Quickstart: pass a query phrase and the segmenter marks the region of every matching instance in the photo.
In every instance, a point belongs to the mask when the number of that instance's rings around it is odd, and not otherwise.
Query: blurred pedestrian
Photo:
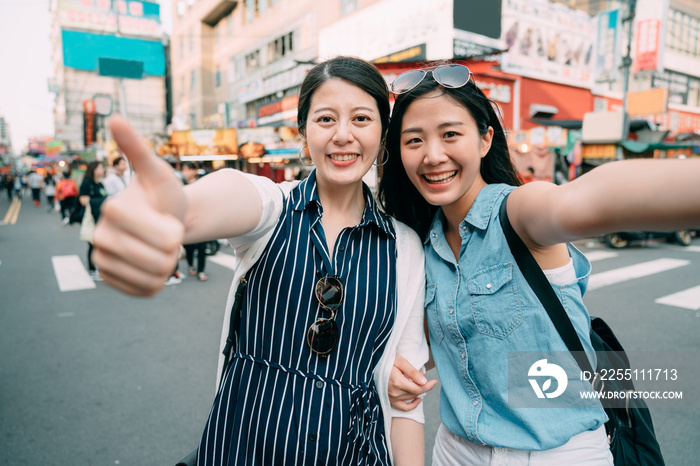
[[[3,188],[7,191],[8,201],[12,201],[13,197],[13,195],[14,177],[12,173],[8,172],[9,173],[6,173],[3,179]]]
[[[127,173],[128,165],[126,160],[123,156],[118,156],[112,161],[112,165],[110,172],[104,180],[103,183],[108,197],[114,196],[124,190],[128,183]]]
[[[95,222],[99,219],[102,203],[107,197],[105,189],[101,181],[104,175],[104,167],[101,162],[93,161],[88,164],[79,192],[79,201],[81,205],[87,208],[89,202],[91,213]],[[92,255],[93,245],[92,241],[88,241],[87,262],[90,275],[94,280],[98,281],[102,280],[96,267],[92,261]],[[84,215],[89,215],[86,209]]]
[[[63,225],[67,225],[70,220],[70,216],[76,207],[77,202],[76,202],[79,192],[77,184],[71,177],[70,170],[63,173],[63,178],[59,180],[56,186],[56,198],[59,202]]]
[[[197,276],[200,281],[206,281],[208,278],[204,271],[206,263],[206,241],[184,245],[188,267],[188,272],[190,276]],[[198,172],[199,168],[194,162],[187,161],[182,164],[182,173],[185,185],[194,183],[199,177]],[[194,267],[194,258],[196,252],[197,258],[197,268]]]
[[[15,198],[20,199],[22,198],[24,184],[22,175],[18,173],[14,177],[14,182],[13,186],[14,194]]]
[[[44,182],[44,178],[33,169],[28,176],[27,181],[32,193],[33,202],[36,207],[40,206],[41,202],[40,197]]]
[[[55,179],[52,174],[47,174],[44,183],[44,195],[46,196],[48,205],[48,212],[52,212],[55,211],[55,202],[56,184]]]

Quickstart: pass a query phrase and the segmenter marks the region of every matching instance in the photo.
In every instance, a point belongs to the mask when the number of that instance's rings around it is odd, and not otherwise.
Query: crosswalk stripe
[[[237,261],[235,257],[229,254],[219,252],[212,256],[208,257],[208,260],[217,264],[233,270],[235,270]]]
[[[666,258],[662,258],[612,270],[591,275],[588,286],[588,290],[595,290],[607,286],[643,277],[670,270],[690,264],[689,260],[683,260]]]
[[[609,251],[589,251],[584,253],[588,260],[592,262],[606,259],[615,257],[619,256],[617,252]]]
[[[693,310],[700,310],[700,285],[686,290],[663,297],[655,300],[656,303]]]
[[[52,256],[52,263],[60,291],[73,291],[96,288],[95,282],[91,278],[79,257],[76,255],[67,255],[65,256]]]
[[[700,253],[700,246],[690,245],[692,246],[672,246],[668,248],[670,249],[687,252],[691,252]]]

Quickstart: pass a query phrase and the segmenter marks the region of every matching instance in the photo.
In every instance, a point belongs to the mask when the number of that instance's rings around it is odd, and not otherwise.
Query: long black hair
[[[471,80],[465,85],[459,88],[445,88],[438,84],[430,73],[420,84],[410,91],[397,97],[393,110],[387,138],[388,159],[382,170],[378,193],[379,201],[385,211],[414,229],[424,239],[438,207],[428,203],[409,179],[401,158],[400,141],[402,122],[406,110],[413,101],[433,91],[438,90],[466,109],[475,120],[480,135],[485,135],[490,125],[494,132],[489,152],[481,160],[480,173],[486,183],[504,183],[515,186],[521,184],[509,153],[506,135],[500,120],[490,100],[484,94]]]
[[[372,96],[376,102],[379,111],[382,127],[382,134],[386,134],[389,123],[390,109],[388,88],[385,80],[377,68],[367,61],[355,57],[339,56],[315,65],[309,72],[302,83],[299,97],[297,122],[300,133],[305,136],[308,115],[313,94],[322,84],[331,79],[338,78],[357,86]]]

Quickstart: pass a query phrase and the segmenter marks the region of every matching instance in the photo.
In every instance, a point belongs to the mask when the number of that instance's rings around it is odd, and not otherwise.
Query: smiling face
[[[373,97],[362,89],[339,78],[331,78],[316,89],[311,99],[305,134],[310,156],[317,168],[316,176],[319,187],[324,186],[349,185],[359,182],[371,167],[379,152],[382,133],[382,127],[378,107]]]
[[[445,211],[457,209],[460,215],[465,216],[481,188],[486,185],[480,173],[482,158],[488,153],[493,136],[493,130],[490,126],[484,135],[479,133],[475,120],[466,109],[452,98],[438,91],[433,91],[415,100],[407,107],[401,123],[400,148],[402,161],[408,177],[429,204],[442,206]]]

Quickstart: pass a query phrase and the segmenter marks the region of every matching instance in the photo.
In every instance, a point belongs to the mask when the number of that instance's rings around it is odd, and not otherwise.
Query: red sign
[[[644,19],[637,22],[636,50],[634,66],[633,72],[656,70],[659,65],[659,52],[661,21],[658,19]]]
[[[96,107],[95,103],[92,99],[88,99],[83,101],[83,105],[84,111],[87,114],[95,114],[96,112]]]

